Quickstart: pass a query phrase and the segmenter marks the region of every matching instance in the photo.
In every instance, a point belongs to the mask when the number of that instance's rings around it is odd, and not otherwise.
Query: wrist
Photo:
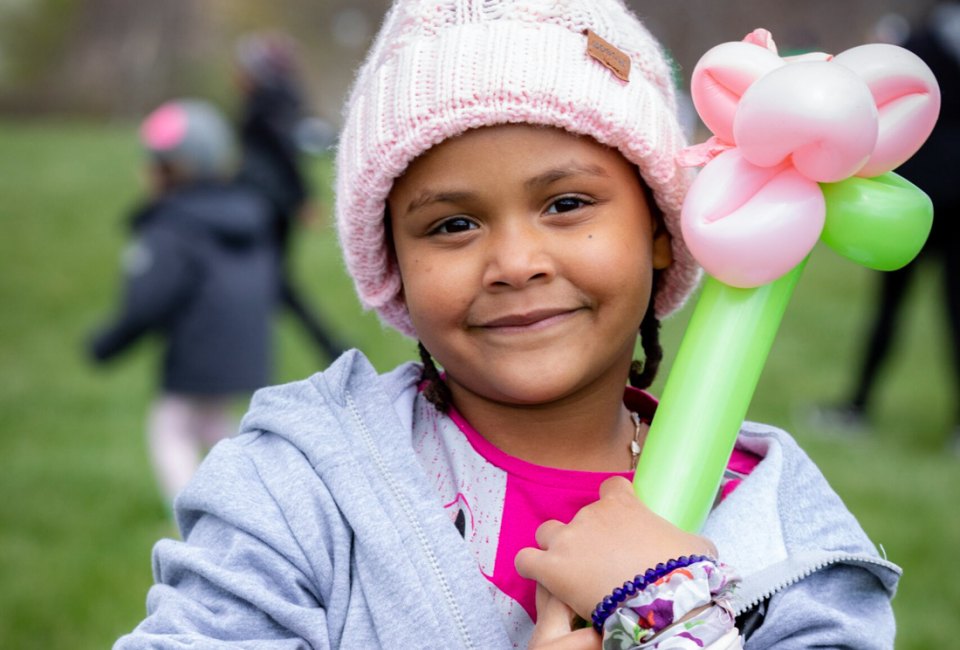
[[[734,628],[734,618],[727,600],[739,581],[738,577],[727,567],[705,556],[683,557],[659,565],[617,589],[597,606],[592,618],[595,629],[603,635],[605,647],[653,648],[658,647],[686,647],[683,640],[694,634],[704,645],[720,638]],[[676,636],[675,643],[669,640]]]
[[[636,576],[619,587],[614,589],[612,593],[599,602],[592,613],[591,619],[594,627],[598,632],[602,632],[605,620],[627,600],[635,599],[637,595],[649,589],[653,589],[666,578],[676,571],[694,565],[706,562],[715,564],[713,560],[707,556],[699,555],[692,555],[670,560],[659,564]]]

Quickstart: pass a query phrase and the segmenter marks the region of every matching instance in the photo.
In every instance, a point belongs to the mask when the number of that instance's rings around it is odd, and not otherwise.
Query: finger
[[[553,646],[553,650],[601,650],[602,646],[602,637],[589,627],[574,631],[557,641],[555,646]]]
[[[555,597],[542,585],[538,583],[536,589],[537,626],[542,632],[544,638],[554,638],[570,632],[573,613],[561,600]]]
[[[540,563],[540,559],[544,552],[538,549],[528,547],[520,550],[515,557],[515,567],[519,575],[524,578],[535,580],[537,575],[537,568]]]
[[[619,476],[615,476],[605,480],[600,486],[599,496],[602,498],[610,497],[619,494],[628,494],[633,495],[632,483],[624,477]]]
[[[555,597],[543,586],[538,584],[536,596],[537,614],[537,622],[528,648],[537,648],[541,650],[592,650],[600,647],[600,637],[590,628],[573,631],[571,625],[574,614],[572,610],[559,599]]]
[[[535,633],[528,646],[528,650],[601,650],[602,644],[602,638],[591,628],[583,628],[561,636],[548,639],[541,639]]]
[[[535,533],[535,538],[539,547],[545,550],[549,548],[551,542],[564,527],[562,522],[555,520],[547,520],[538,527]]]

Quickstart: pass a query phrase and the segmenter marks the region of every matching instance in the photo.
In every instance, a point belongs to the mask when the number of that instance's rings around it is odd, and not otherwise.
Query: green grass
[[[0,410],[5,428],[0,447],[0,648],[103,648],[142,618],[146,591],[151,581],[149,555],[154,540],[173,533],[153,482],[142,433],[144,414],[152,394],[158,347],[149,341],[107,368],[92,368],[83,354],[85,336],[112,310],[118,279],[118,258],[126,237],[123,217],[138,196],[139,157],[131,125],[0,122],[0,305]],[[906,571],[895,605],[900,627],[898,649],[950,647],[960,596],[953,556],[960,545],[960,519],[954,509],[960,495],[960,461],[941,452],[951,420],[957,390],[947,363],[936,271],[926,268],[911,299],[913,311],[881,389],[874,435],[865,441],[836,438],[811,430],[802,414],[807,405],[835,399],[848,385],[872,297],[874,276],[826,251],[817,250],[799,287],[763,376],[749,417],[791,429],[870,533]],[[342,339],[360,347],[384,370],[414,355],[410,341],[382,329],[375,317],[361,312],[342,266],[329,225],[317,224],[303,231],[295,249],[297,277]],[[297,379],[314,371],[323,361],[294,324],[284,320],[279,327],[277,381]],[[665,324],[665,347],[675,351],[685,319],[682,315]],[[318,186],[329,176],[329,161],[317,161]]]

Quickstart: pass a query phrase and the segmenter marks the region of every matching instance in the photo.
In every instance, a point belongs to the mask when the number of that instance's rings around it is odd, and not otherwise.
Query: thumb
[[[527,649],[548,650],[599,650],[602,639],[590,628],[572,630],[572,622],[575,614],[571,608],[554,596],[541,585],[537,584],[536,598],[537,622]]]

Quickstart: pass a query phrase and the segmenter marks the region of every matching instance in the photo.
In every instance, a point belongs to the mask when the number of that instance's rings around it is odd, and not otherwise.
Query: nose
[[[548,234],[529,223],[516,223],[506,227],[499,228],[488,240],[487,262],[484,271],[483,284],[488,289],[522,288],[532,283],[550,281],[556,274],[555,259],[549,245]]]

